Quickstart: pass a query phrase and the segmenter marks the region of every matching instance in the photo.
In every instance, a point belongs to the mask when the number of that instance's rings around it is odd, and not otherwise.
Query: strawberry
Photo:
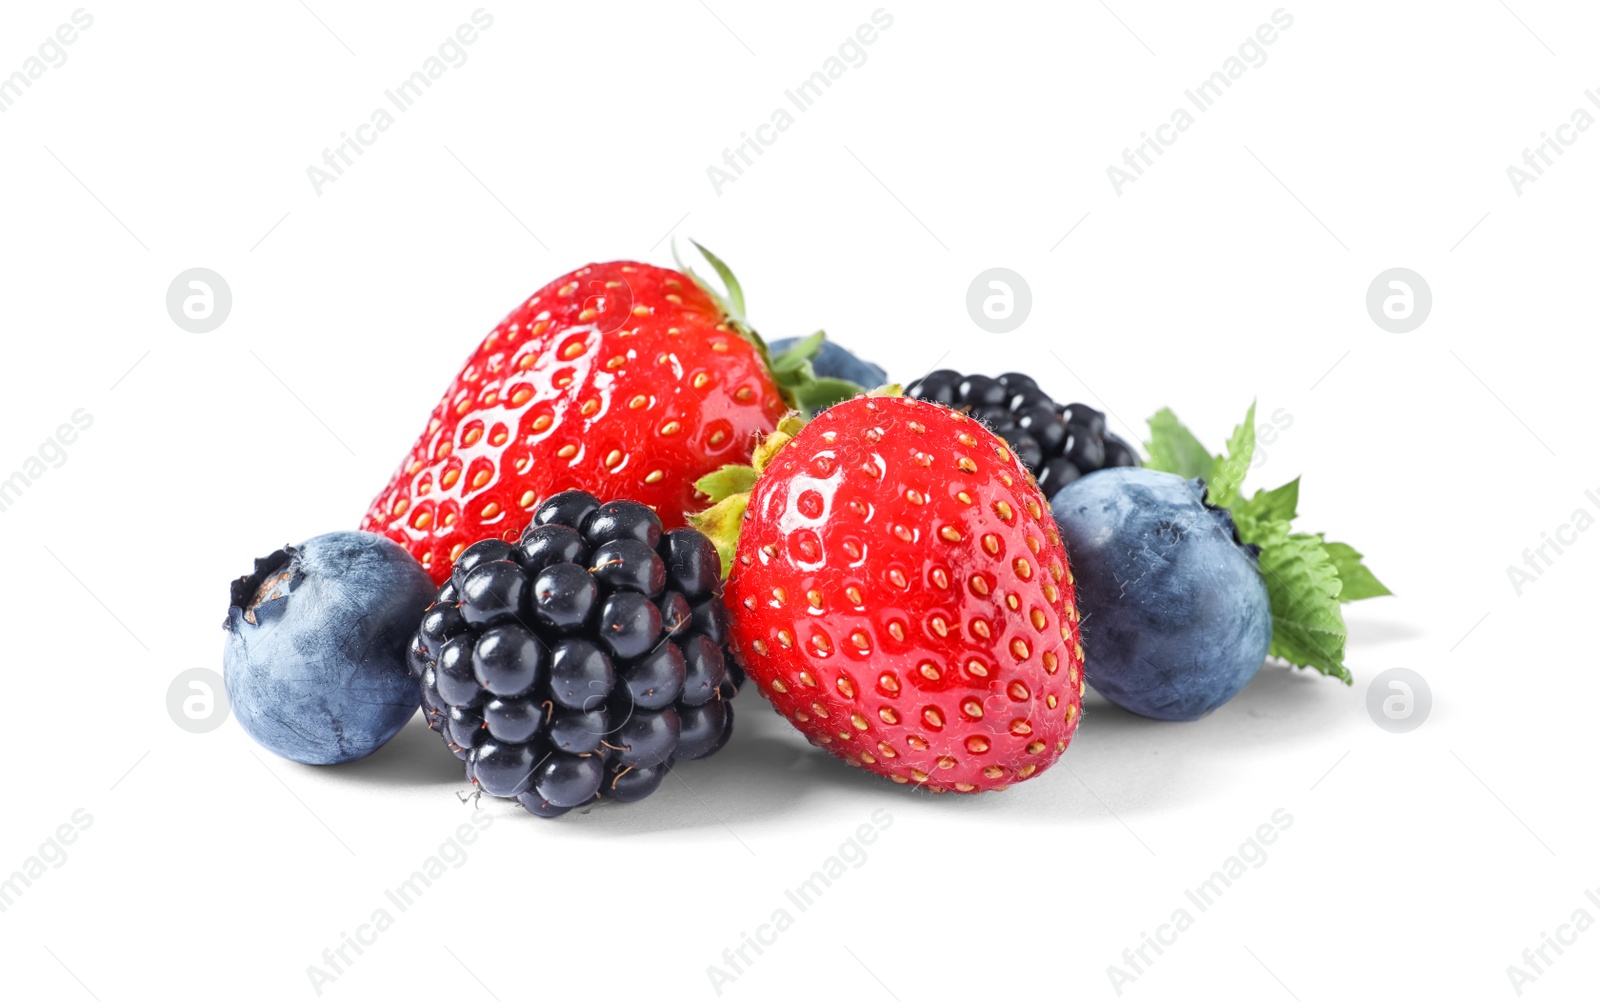
[[[1049,768],[1067,748],[1081,716],[1083,660],[1072,575],[1058,529],[1033,479],[1005,444],[975,420],[937,404],[895,396],[863,396],[832,407],[804,426],[790,418],[754,452],[754,468],[724,470],[700,481],[707,494],[724,499],[693,521],[717,541],[729,574],[726,590],[735,653],[763,696],[811,740],[846,761],[897,781],[962,793],[999,789]]]
[[[360,528],[386,535],[408,548],[440,584],[465,546],[492,536],[514,542],[541,501],[571,487],[606,497],[639,500],[655,510],[668,530],[684,524],[684,513],[702,506],[692,486],[697,478],[723,464],[747,461],[759,434],[770,432],[789,407],[799,404],[822,405],[860,388],[834,380],[816,380],[805,357],[820,347],[820,335],[770,364],[762,341],[744,324],[742,291],[724,264],[701,248],[728,288],[728,301],[710,291],[694,275],[635,262],[593,264],[556,279],[512,311],[480,344],[435,408],[425,430],[364,517]]]

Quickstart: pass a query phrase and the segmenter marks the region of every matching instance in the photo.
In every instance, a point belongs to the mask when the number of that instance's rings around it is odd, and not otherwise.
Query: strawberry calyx
[[[766,436],[755,446],[750,465],[728,464],[696,481],[695,488],[710,499],[710,507],[687,516],[689,524],[709,538],[717,550],[721,564],[722,576],[725,580],[732,569],[742,523],[754,488],[761,475],[781,450],[798,435],[808,422],[799,412],[791,412],[780,421],[776,430]],[[902,396],[902,388],[895,383],[884,387],[857,393],[866,396]]]
[[[825,341],[825,332],[820,330],[803,339],[775,358],[771,356],[766,343],[747,320],[743,290],[731,268],[711,251],[692,239],[690,241],[710,265],[722,283],[724,291],[719,291],[683,262],[674,243],[672,253],[676,266],[715,302],[726,318],[727,325],[756,348],[788,406],[808,414],[863,393],[867,388],[846,380],[817,376],[811,363]]]
[[[753,489],[760,475],[775,457],[804,427],[806,421],[798,412],[791,412],[780,421],[776,430],[762,439],[755,447],[750,465],[728,464],[696,481],[694,487],[710,499],[711,507],[688,516],[688,523],[711,540],[720,558],[721,576],[726,579],[731,570],[738,543],[740,526],[745,515]]]

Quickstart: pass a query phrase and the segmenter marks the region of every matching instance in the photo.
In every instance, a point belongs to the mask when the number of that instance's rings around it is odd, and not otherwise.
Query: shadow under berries
[[[368,757],[341,765],[323,767],[321,774],[356,783],[377,783],[396,787],[467,786],[461,763],[440,745],[438,737],[429,730],[419,714],[411,720],[389,743]]]

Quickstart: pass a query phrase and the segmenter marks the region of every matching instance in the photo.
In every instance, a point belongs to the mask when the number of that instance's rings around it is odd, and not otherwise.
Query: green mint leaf
[[[1230,510],[1241,539],[1244,543],[1252,543],[1263,549],[1276,545],[1282,545],[1286,540],[1290,532],[1290,523],[1288,519],[1274,517],[1269,513],[1258,516],[1247,510],[1248,502]]]
[[[714,505],[735,494],[747,493],[752,490],[757,478],[757,471],[750,465],[725,465],[718,470],[703,476],[695,482],[696,489],[710,498]]]
[[[1236,519],[1243,517],[1259,521],[1282,521],[1286,523],[1297,517],[1297,511],[1300,477],[1270,491],[1258,490],[1250,498],[1237,501],[1231,508]]]
[[[1277,520],[1260,523],[1246,519],[1253,542],[1261,546],[1260,566],[1267,589],[1273,622],[1273,633],[1270,654],[1298,667],[1309,667],[1353,685],[1353,678],[1343,662],[1347,634],[1338,598],[1342,587],[1338,569],[1319,535],[1288,533],[1288,522]],[[1241,538],[1247,530],[1241,526]]]
[[[803,364],[813,359],[820,350],[825,340],[825,332],[819,331],[797,342],[783,353],[771,360],[771,370],[775,376],[800,370]]]
[[[1240,489],[1252,463],[1256,443],[1255,420],[1256,402],[1252,401],[1244,421],[1235,428],[1226,445],[1225,455],[1216,459],[1208,477],[1208,497],[1211,503],[1219,507],[1230,507],[1240,498]]]
[[[1392,595],[1391,591],[1377,579],[1373,573],[1361,562],[1363,555],[1347,544],[1336,542],[1326,542],[1325,548],[1338,571],[1342,586],[1339,596],[1340,602],[1350,602],[1368,598]]]
[[[1164,408],[1148,419],[1151,436],[1144,449],[1149,457],[1146,467],[1176,474],[1187,479],[1210,476],[1216,460],[1170,409]]]
[[[1347,634],[1340,603],[1391,594],[1362,562],[1362,554],[1346,544],[1326,541],[1322,535],[1292,532],[1291,523],[1298,515],[1300,478],[1271,490],[1257,490],[1247,498],[1241,489],[1255,453],[1255,405],[1253,401],[1243,423],[1234,429],[1223,456],[1211,456],[1195,436],[1166,408],[1150,418],[1149,467],[1189,478],[1206,478],[1210,503],[1230,509],[1242,540],[1260,547],[1259,564],[1268,595],[1274,625],[1270,654],[1298,667],[1309,667],[1353,685],[1353,678],[1344,663]]]

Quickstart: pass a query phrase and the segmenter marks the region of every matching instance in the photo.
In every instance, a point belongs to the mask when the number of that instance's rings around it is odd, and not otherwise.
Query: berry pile
[[[730,701],[745,677],[725,648],[730,623],[721,596],[719,557],[708,539],[693,529],[664,530],[653,510],[633,500],[608,503],[575,489],[555,495],[537,508],[531,525],[514,546],[491,537],[466,548],[422,620],[411,653],[411,669],[422,678],[422,702],[428,721],[466,765],[467,778],[491,795],[515,799],[532,814],[554,818],[603,794],[620,801],[635,801],[653,793],[676,761],[706,757],[724,746],[734,726]]]
[[[1008,372],[996,378],[980,375],[965,375],[943,368],[909,384],[906,396],[925,399],[972,414],[1005,441],[1032,473],[1047,499],[1082,475],[1105,468],[1141,465],[1137,455],[1125,441],[1106,431],[1105,414],[1080,403],[1058,404],[1040,389],[1030,376]]]
[[[1158,719],[1187,720],[1209,713],[1243,689],[1269,655],[1349,681],[1341,603],[1389,594],[1350,545],[1291,530],[1300,480],[1246,497],[1241,480],[1255,449],[1255,406],[1215,456],[1166,409],[1151,418],[1147,461],[1107,429],[1106,414],[1080,403],[1058,404],[1027,375],[933,371],[901,392],[876,368],[818,334],[768,345],[747,324],[742,289],[723,261],[701,248],[726,294],[693,274],[625,261],[579,267],[528,298],[478,345],[357,533],[326,533],[262,561],[232,587],[224,670],[232,711],[255,741],[294,761],[338,764],[376,752],[420,707],[477,789],[549,818],[606,798],[627,802],[650,796],[676,763],[714,754],[731,738],[734,698],[746,678],[804,736],[852,765],[931,792],[992,792],[1043,773],[1065,752],[1079,725],[1086,683],[1124,709]]]

